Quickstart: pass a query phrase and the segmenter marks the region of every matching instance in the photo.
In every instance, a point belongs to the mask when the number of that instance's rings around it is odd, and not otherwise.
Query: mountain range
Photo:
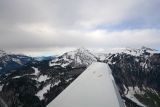
[[[34,58],[24,55],[8,54],[4,51],[0,51],[0,106],[17,107],[44,107],[52,101],[57,96],[84,71],[90,65],[94,62],[100,62],[107,63],[110,67],[118,89],[126,107],[160,107],[160,54],[157,50],[145,47],[139,49],[127,48],[123,48],[112,52],[96,53],[84,48],[79,48],[79,49],[64,53],[63,55],[53,57],[41,58],[43,57],[38,58]]]

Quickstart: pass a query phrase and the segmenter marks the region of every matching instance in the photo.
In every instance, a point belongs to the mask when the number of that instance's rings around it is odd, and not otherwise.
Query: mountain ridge
[[[160,74],[159,70],[160,68],[160,53],[154,50],[149,49],[142,48],[144,49],[130,49],[126,52],[110,53],[106,52],[101,54],[96,54],[87,49],[83,48],[84,49],[79,49],[69,52],[64,53],[64,54],[59,56],[54,59],[32,62],[32,61],[28,64],[12,72],[0,75],[0,97],[5,101],[7,105],[11,106],[13,105],[20,106],[35,106],[42,107],[46,106],[50,102],[81,74],[88,66],[94,62],[101,62],[105,63],[109,65],[112,71],[112,73],[121,96],[125,102],[126,107],[141,107],[141,105],[145,105],[151,107],[160,107],[160,78],[159,80]],[[9,98],[14,97],[15,101]],[[131,52],[137,52],[136,55]],[[33,102],[30,101],[31,97]]]

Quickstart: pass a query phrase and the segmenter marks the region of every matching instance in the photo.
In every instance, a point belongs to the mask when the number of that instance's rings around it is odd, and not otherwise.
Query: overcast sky
[[[160,0],[0,0],[0,49],[19,53],[23,53],[31,55],[43,55],[57,54],[80,47],[85,47],[95,49],[119,48],[124,47],[136,47],[147,46],[153,48],[160,49],[160,12],[159,14],[160,6]]]

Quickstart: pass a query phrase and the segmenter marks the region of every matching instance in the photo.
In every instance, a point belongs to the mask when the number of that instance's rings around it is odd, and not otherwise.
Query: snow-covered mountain
[[[135,56],[139,56],[143,55],[147,53],[152,53],[150,54],[157,53],[157,50],[149,48],[142,46],[144,47],[139,48],[141,49],[131,48],[126,48],[122,49],[121,53],[124,53],[129,54]]]
[[[118,86],[121,93],[121,95],[126,102],[126,105],[130,107],[140,106],[145,107],[158,107],[160,103],[159,104],[160,98],[160,82],[159,76],[160,76],[159,68],[160,70],[160,53],[154,49],[146,48],[147,47],[143,47],[140,49],[127,49],[127,51],[117,52],[110,54],[103,60],[102,61],[109,64],[113,72],[112,72],[116,82]],[[151,102],[151,99],[155,99],[153,100]]]
[[[0,50],[0,73],[3,73],[8,72],[12,70],[14,70],[21,67],[22,66],[26,64],[31,61],[32,61],[34,60],[30,57],[25,55],[19,55],[15,54],[7,53],[4,51]]]
[[[83,67],[85,67],[89,65],[93,62],[96,62],[97,61],[97,57],[88,50],[84,48],[80,48],[74,51],[64,53],[63,55],[58,57],[50,62],[50,66],[53,66],[58,65],[64,67],[70,66],[71,67],[76,67],[74,68],[79,67],[85,66]]]
[[[103,53],[98,53],[96,54],[98,57],[99,58],[102,60],[106,59],[105,58],[110,56],[111,55],[116,54],[114,55],[121,54],[125,54],[135,56],[140,56],[147,55],[145,56],[150,55],[157,53],[160,53],[155,49],[149,48],[142,46],[144,47],[138,48],[114,48],[110,50]]]
[[[157,97],[155,94],[159,92],[160,87],[159,83],[159,79],[158,75],[160,75],[159,70],[157,71],[160,65],[160,55],[158,51],[157,50],[145,47],[142,47],[138,49],[134,48],[123,48],[115,50],[110,52],[106,51],[107,52],[99,54],[94,54],[86,50],[94,56],[90,58],[92,59],[95,58],[95,60],[89,60],[89,64],[85,64],[87,66],[96,61],[98,61],[108,63],[113,71],[113,74],[119,87],[120,92],[124,99],[128,101],[126,104],[128,106],[145,106],[146,100],[150,100],[145,98],[148,94],[149,93],[151,93]],[[75,63],[79,63],[75,61],[76,57],[75,58],[77,51],[73,51],[75,52],[70,52],[66,53],[55,60],[52,61],[53,66],[58,65],[62,67],[67,67],[70,63],[74,62]],[[152,105],[157,106],[158,101],[157,100],[154,102],[150,102],[149,106]],[[139,102],[139,97],[144,100],[142,104],[140,100]],[[83,52],[83,57],[84,56],[86,55],[85,52]],[[80,62],[84,62],[86,61],[82,59]],[[84,64],[80,63],[78,64],[82,65]],[[71,65],[71,67],[76,67],[72,65]]]
[[[24,106],[31,107],[29,106],[39,107],[43,107],[48,104],[85,70],[88,66],[94,62],[102,62],[108,64],[112,70],[112,74],[118,87],[119,92],[125,103],[126,107],[139,107],[143,106],[152,107],[159,107],[160,105],[160,62],[160,53],[154,49],[143,47],[139,49],[127,48],[119,49],[116,51],[107,51],[103,53],[94,53],[86,49],[82,48],[69,52],[67,52],[51,60],[46,60],[38,61],[34,63],[32,61],[25,66],[24,66],[19,69],[17,69],[13,72],[4,74],[5,75],[0,75],[0,99],[4,100],[8,106],[16,105],[17,106]],[[1,55],[2,57],[6,56],[4,52],[3,51]],[[20,57],[16,55],[18,58]]]

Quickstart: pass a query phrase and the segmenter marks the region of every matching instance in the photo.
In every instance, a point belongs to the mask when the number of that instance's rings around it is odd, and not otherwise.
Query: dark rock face
[[[113,72],[113,76],[114,76],[117,83],[118,84],[123,84],[127,86],[138,86],[142,87],[142,85],[147,86],[148,86],[157,90],[158,91],[160,91],[159,89],[160,89],[160,71],[159,72],[160,66],[160,54],[155,54],[152,56],[147,59],[146,59],[142,57],[136,57],[129,55],[123,55],[117,56],[117,57],[112,59],[112,61],[115,61],[115,59],[117,60],[115,64],[110,64],[110,66]],[[134,60],[136,59],[140,60],[138,61]]]
[[[148,53],[141,56],[134,56],[126,54],[119,54],[116,56],[113,55],[111,58],[111,62],[110,66],[112,70],[112,73],[117,84],[120,90],[120,92],[122,96],[127,102],[126,104],[130,107],[132,107],[133,104],[127,104],[128,102],[132,102],[130,101],[125,96],[125,90],[124,85],[127,87],[139,87],[141,90],[146,91],[148,90],[144,90],[144,87],[147,87],[153,89],[160,95],[160,54],[158,54],[148,55]],[[149,104],[148,105],[150,107],[158,107],[160,106],[159,103],[158,103],[160,99],[158,99],[154,102],[158,102],[156,104]],[[143,103],[147,105],[147,102],[146,101],[142,101]],[[105,60],[106,63],[109,60]],[[140,99],[144,99],[146,98],[142,98]],[[154,94],[156,93],[151,93]],[[114,65],[113,63],[114,61]]]

